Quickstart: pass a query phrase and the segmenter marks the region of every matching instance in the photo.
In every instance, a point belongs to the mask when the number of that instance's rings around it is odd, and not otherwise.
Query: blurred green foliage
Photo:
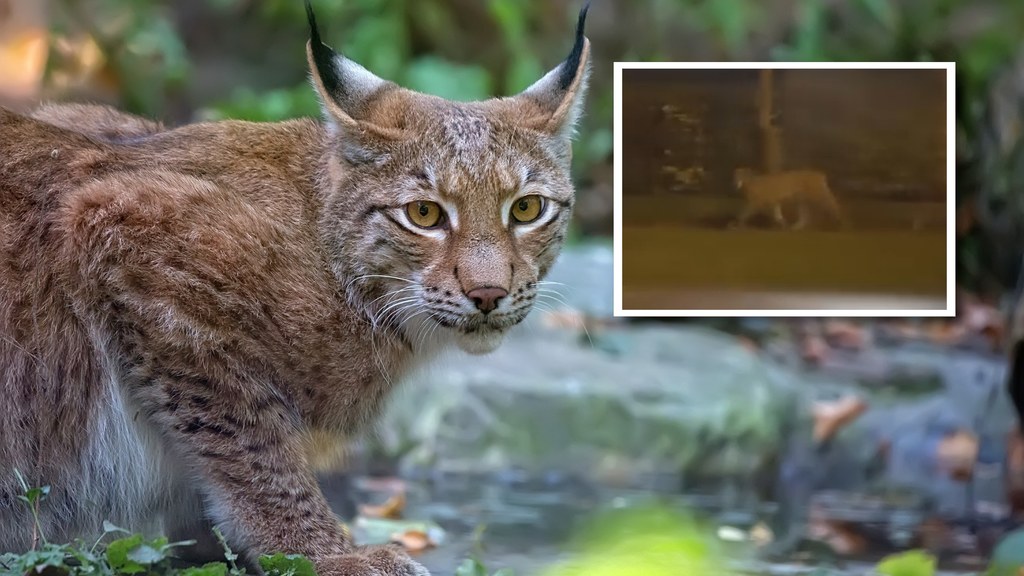
[[[875,570],[879,574],[886,576],[935,576],[937,562],[935,557],[920,550],[909,551],[889,556],[880,561]]]
[[[1009,148],[984,145],[994,84],[1020,48],[1024,21],[1024,2],[1017,0],[852,0],[843,3],[820,0],[606,0],[594,4],[587,34],[594,40],[594,78],[574,157],[578,175],[586,182],[596,166],[609,163],[612,150],[612,61],[633,60],[945,61],[956,61],[958,157],[962,174],[957,184],[959,202],[981,202],[1004,215],[1014,225],[976,232],[961,243],[961,271],[970,279],[989,273],[1006,282],[1009,270],[988,271],[1000,261],[1019,262],[1019,253],[1000,259],[993,251],[1013,252],[1024,240],[1024,197],[1016,183],[1024,177],[1024,145]],[[107,77],[115,79],[118,103],[135,112],[180,120],[232,117],[254,120],[271,120],[319,114],[315,96],[307,86],[302,42],[307,34],[303,4],[298,0],[53,0],[53,29],[59,34],[89,33],[107,56]],[[518,92],[559,62],[570,47],[575,14],[583,0],[313,0],[327,42],[381,76],[416,89],[460,101]],[[1016,93],[1018,111],[1024,95]]]
[[[546,576],[620,576],[638,574],[649,576],[667,576],[681,574],[728,574],[723,550],[709,530],[688,516],[653,503],[648,506],[605,511],[590,520],[577,535],[572,557],[551,567],[543,572]]]

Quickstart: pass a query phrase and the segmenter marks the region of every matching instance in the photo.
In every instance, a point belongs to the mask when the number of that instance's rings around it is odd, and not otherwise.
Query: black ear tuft
[[[310,47],[316,69],[315,71],[328,94],[340,94],[341,80],[335,65],[336,54],[332,49],[322,42],[319,32],[310,0],[305,0],[305,6],[310,29]]]
[[[567,58],[563,63],[558,82],[559,87],[564,90],[569,88],[576,76],[579,66],[584,44],[584,31],[587,14],[591,3],[588,1],[581,10],[578,17],[575,40],[572,50]]]

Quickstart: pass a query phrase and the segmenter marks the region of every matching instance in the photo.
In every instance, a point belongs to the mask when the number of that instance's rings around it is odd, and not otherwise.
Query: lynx
[[[572,129],[582,111],[591,45],[583,34],[587,6],[579,13],[574,44],[567,58],[520,95],[463,104],[409,91],[379,77],[324,45],[307,1],[310,34],[306,54],[325,119],[262,123],[230,121],[165,128],[157,123],[98,106],[48,105],[28,118],[0,108],[0,471],[0,550],[17,551],[31,547],[32,516],[19,501],[15,468],[32,484],[53,487],[38,515],[43,534],[54,541],[96,535],[105,519],[134,530],[166,530],[172,538],[197,538],[208,545],[212,525],[249,559],[275,551],[307,555],[323,576],[427,574],[425,568],[390,547],[354,548],[314,480],[317,449],[336,445],[374,419],[395,383],[450,345],[475,354],[489,353],[527,315],[561,247],[574,203],[570,168]]]
[[[754,215],[771,216],[775,224],[780,227],[789,227],[783,215],[783,205],[795,205],[799,210],[798,220],[790,227],[796,230],[803,229],[810,222],[809,213],[812,211],[823,214],[836,224],[845,226],[846,222],[838,203],[828,185],[826,176],[821,172],[809,170],[796,170],[767,174],[756,174],[753,170],[746,168],[738,168],[734,173],[734,185],[743,192],[744,205],[733,227],[744,227]]]

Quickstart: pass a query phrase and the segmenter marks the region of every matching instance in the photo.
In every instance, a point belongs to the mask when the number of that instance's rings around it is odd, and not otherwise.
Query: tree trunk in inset
[[[758,99],[759,127],[761,136],[762,168],[765,173],[781,171],[782,159],[781,127],[774,125],[775,116],[773,108],[774,82],[774,71],[770,69],[761,69],[760,74]]]

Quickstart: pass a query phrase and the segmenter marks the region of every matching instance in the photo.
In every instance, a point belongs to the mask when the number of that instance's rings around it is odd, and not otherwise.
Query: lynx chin
[[[490,352],[526,317],[563,243],[575,197],[570,175],[571,139],[586,91],[591,46],[583,34],[587,7],[580,12],[573,46],[566,59],[519,95],[464,104],[413,92],[381,78],[323,44],[307,1],[310,30],[307,57],[325,119],[264,123],[230,121],[166,128],[159,123],[95,105],[44,105],[26,117],[0,108],[0,469],[0,551],[22,551],[32,546],[32,516],[20,501],[14,470],[53,491],[39,510],[41,530],[53,542],[98,535],[103,519],[137,531],[166,531],[172,539],[198,539],[187,555],[198,560],[218,555],[210,528],[216,525],[248,560],[277,551],[307,555],[323,576],[423,575],[427,570],[392,547],[354,547],[315,482],[315,462],[376,416],[396,381],[449,344],[475,354]]]

